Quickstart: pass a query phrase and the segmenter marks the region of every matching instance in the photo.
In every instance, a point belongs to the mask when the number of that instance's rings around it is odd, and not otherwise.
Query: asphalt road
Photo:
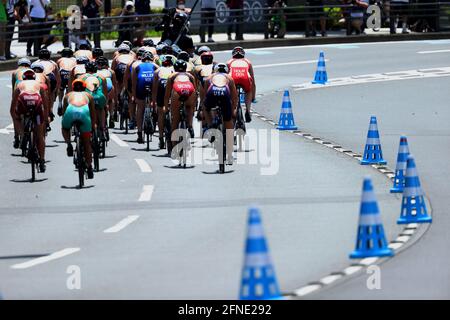
[[[74,299],[118,298],[122,299],[237,298],[245,237],[246,210],[252,203],[260,206],[273,260],[282,292],[289,292],[349,265],[348,253],[353,249],[358,216],[362,177],[368,174],[372,176],[388,238],[394,239],[401,229],[395,224],[401,197],[389,194],[389,181],[375,169],[359,165],[354,159],[290,133],[279,133],[279,148],[270,144],[269,151],[279,150],[279,161],[273,151],[274,175],[261,175],[267,164],[234,164],[225,175],[215,174],[217,166],[209,148],[202,148],[197,140],[192,148],[197,156],[204,150],[204,161],[186,169],[180,169],[152,143],[153,150],[147,153],[134,142],[136,136],[114,131],[120,142],[110,141],[107,159],[101,161],[102,171],[82,190],[76,190],[77,176],[62,144],[58,118],[47,140],[47,172],[39,176],[45,181],[29,184],[29,168],[12,148],[12,134],[0,133],[0,190],[0,291],[5,299],[39,298]],[[383,291],[370,291],[364,288],[365,277],[356,277],[316,293],[318,298],[398,297],[449,298],[449,293],[445,227],[449,224],[444,211],[448,206],[448,125],[449,115],[446,109],[448,77],[351,85],[332,88],[291,92],[296,119],[301,129],[331,140],[357,152],[362,152],[370,114],[378,115],[382,144],[390,167],[394,168],[399,133],[407,134],[425,190],[432,204],[434,223],[421,240],[399,255],[383,264]],[[417,51],[450,49],[450,41],[424,41],[395,43],[261,49],[249,51],[248,57],[254,62],[260,96],[254,110],[276,120],[281,104],[280,90],[312,80],[319,50],[325,50],[329,78],[450,66],[449,53],[418,54]],[[9,74],[3,72],[0,76],[0,99],[6,102],[0,112],[0,129],[9,126]],[[81,273],[81,290],[69,290],[66,285],[68,277],[67,268],[72,265],[79,266]],[[257,142],[246,147],[247,151],[235,155],[261,158],[266,150]],[[69,255],[37,265],[26,264],[37,257],[54,253]],[[250,128],[271,130],[273,126],[255,117]],[[111,232],[104,232],[128,217],[129,221]],[[229,53],[219,53],[214,57],[219,61],[228,59]]]

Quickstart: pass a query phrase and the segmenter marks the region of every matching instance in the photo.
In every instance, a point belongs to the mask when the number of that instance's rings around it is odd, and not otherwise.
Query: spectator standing
[[[135,10],[136,14],[141,15],[149,15],[151,12],[151,1],[149,0],[135,0],[134,7],[135,5]]]
[[[37,56],[42,44],[43,38],[41,35],[42,29],[46,28],[43,24],[46,20],[47,15],[46,10],[46,6],[50,4],[50,0],[28,0],[30,11],[31,24],[30,31],[27,36],[31,38],[27,42],[27,56]],[[31,49],[34,46],[32,55]]]
[[[232,40],[231,34],[234,27],[236,33],[235,40],[243,40],[243,32],[242,28],[244,17],[244,11],[243,13],[244,5],[244,0],[226,0],[227,7],[230,9],[228,23],[229,23],[227,32],[228,36],[228,40]]]
[[[306,37],[313,36],[313,37],[317,35],[316,29],[316,25],[319,20],[321,32],[321,34],[323,37],[327,36],[326,31],[326,14],[324,8],[324,0],[307,0],[307,3],[309,15],[309,20],[307,21],[306,32]]]
[[[216,12],[216,0],[201,0],[201,23],[199,33],[201,42],[205,42],[205,33],[206,25],[208,28],[208,42],[214,42],[212,36],[214,32],[214,28]]]
[[[111,6],[111,0],[104,0],[104,15],[105,17],[109,17],[111,15],[111,11],[112,7]]]
[[[140,25],[138,30],[136,30],[136,34],[137,42],[142,42],[145,37],[146,30],[148,29],[148,25],[150,21],[150,18],[145,16],[151,14],[151,5],[150,7],[151,1],[149,0],[135,0],[134,7],[135,5],[135,12],[138,16],[138,20]]]
[[[6,60],[5,53],[5,37],[7,21],[7,14],[5,6],[6,4],[6,0],[1,0],[0,5],[0,61],[4,61]]]
[[[99,18],[100,18],[100,12],[99,10],[103,3],[101,0],[82,0],[82,6],[81,11],[83,16],[87,16],[88,20],[86,20],[86,26],[87,34],[90,40],[93,34],[94,43],[95,47],[101,48],[100,37],[100,32],[101,26]]]
[[[121,13],[120,17],[121,17],[118,28],[119,38],[116,44],[117,47],[125,40],[132,42],[134,42],[134,33],[133,31],[135,27],[140,27],[136,20],[134,3],[131,1],[127,1]]]
[[[409,33],[407,29],[407,25],[409,6],[409,0],[391,0],[390,3],[390,31],[391,35],[396,33],[397,23],[397,18],[399,18],[402,22],[402,33],[405,34]]]
[[[16,19],[15,14],[15,0],[7,0],[6,3],[7,22],[7,26],[6,29],[7,33],[8,34],[4,35],[5,39],[5,58],[8,59],[12,59],[16,57],[17,56],[13,54],[12,55],[10,51],[12,38],[13,37]]]
[[[351,35],[354,31],[356,35],[361,35],[364,22],[365,13],[369,5],[369,0],[352,0],[345,3],[351,5],[348,16],[346,32],[347,35]]]
[[[21,39],[29,35],[27,34],[23,34],[29,31],[26,28],[30,25],[29,23],[31,20],[29,12],[28,1],[26,0],[16,0],[14,6],[14,12],[15,18],[18,22],[19,24],[18,41],[27,43],[27,39]]]

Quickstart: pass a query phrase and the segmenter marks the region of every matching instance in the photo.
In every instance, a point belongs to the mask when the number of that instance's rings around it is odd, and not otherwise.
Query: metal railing
[[[342,20],[354,19],[352,14],[360,10],[353,4],[337,4],[336,5],[314,6],[292,6],[281,8],[242,9],[217,12],[213,23],[209,22],[202,11],[195,11],[191,14],[190,23],[190,32],[197,32],[200,26],[207,27],[214,24],[216,30],[226,30],[227,26],[239,24],[244,32],[264,32],[267,27],[267,23],[273,16],[282,18],[287,27],[287,31],[304,31],[309,21],[316,21],[323,17],[327,22],[327,28],[338,29],[343,29]],[[144,32],[154,30],[163,20],[164,14],[151,14],[145,15],[120,16],[83,19],[79,28],[72,28],[67,25],[67,17],[63,20],[24,24],[15,27],[13,32],[11,26],[7,32],[0,32],[0,38],[12,37],[12,40],[26,41],[32,39],[40,39],[48,35],[59,36],[96,34],[110,32]],[[428,3],[411,3],[408,8],[407,15],[411,24],[419,20],[423,20],[433,27],[428,30],[437,31],[450,30],[450,2],[432,2]],[[389,5],[380,5],[382,23],[386,23],[392,12],[397,6],[393,2]],[[369,15],[365,12],[363,20]],[[228,17],[233,16],[234,22]]]

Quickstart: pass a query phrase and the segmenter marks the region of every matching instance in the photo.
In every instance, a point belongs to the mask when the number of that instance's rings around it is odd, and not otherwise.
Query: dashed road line
[[[254,69],[263,68],[267,68],[281,66],[293,65],[304,64],[313,64],[317,63],[317,60],[306,60],[302,61],[296,61],[280,63],[269,64],[261,65],[254,65],[253,67]],[[325,59],[326,62],[330,61],[328,60],[330,59]]]
[[[123,219],[115,225],[103,231],[105,233],[114,233],[118,232],[122,230],[129,225],[135,221],[139,218],[139,215],[129,215],[129,216]]]
[[[110,135],[111,140],[112,140],[116,143],[121,147],[129,147],[128,143],[125,142],[119,138],[116,134],[112,133]]]
[[[445,53],[450,52],[450,49],[446,49],[444,50],[440,50],[424,51],[419,51],[416,53],[421,54],[426,54],[441,53]]]
[[[152,168],[151,167],[147,162],[146,160],[142,159],[135,159],[136,162],[140,169],[142,173],[150,173],[152,172]]]
[[[80,248],[67,248],[53,253],[47,256],[41,257],[27,261],[27,262],[16,264],[11,266],[12,269],[25,269],[54,260],[64,257],[77,252],[80,251]]]
[[[2,134],[6,134],[8,135],[12,132],[14,131],[14,127],[12,123],[6,127],[2,129],[0,129],[0,133]]]
[[[147,202],[151,200],[154,189],[154,186],[152,185],[144,185],[142,189],[142,191],[138,201],[141,202]]]

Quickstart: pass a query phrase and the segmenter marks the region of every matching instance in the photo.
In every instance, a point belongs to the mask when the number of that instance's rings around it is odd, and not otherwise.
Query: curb
[[[311,38],[299,37],[295,38],[273,39],[250,40],[238,41],[226,41],[211,43],[200,43],[196,45],[207,45],[214,51],[231,50],[238,44],[243,45],[248,49],[264,47],[295,46],[315,45],[334,44],[357,43],[385,42],[394,41],[434,40],[446,39],[450,39],[450,32],[437,32],[433,33],[418,33],[387,35],[362,35],[340,36],[319,37]],[[7,71],[15,69],[18,59],[0,62],[0,71]],[[113,50],[105,50],[105,55],[108,59],[112,58]],[[61,56],[55,54],[51,59],[56,60]],[[38,58],[32,58],[31,62]]]

